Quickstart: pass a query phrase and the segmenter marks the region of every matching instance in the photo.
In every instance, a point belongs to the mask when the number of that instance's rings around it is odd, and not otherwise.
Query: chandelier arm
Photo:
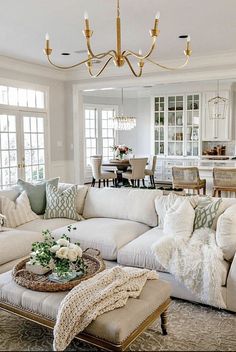
[[[190,57],[189,55],[186,55],[186,59],[184,63],[178,66],[174,67],[169,67],[158,63],[149,58],[146,59],[146,60],[159,67],[167,70],[175,70],[180,69],[184,67],[188,64]]]
[[[130,50],[127,50],[123,51],[122,55],[127,57],[128,56],[132,55],[133,56],[137,58],[138,59],[143,60],[148,58],[152,53],[155,47],[156,43],[156,41],[157,37],[153,37],[153,41],[150,49],[144,56],[140,55],[139,54],[134,52]]]
[[[130,69],[134,76],[138,78],[139,77],[141,77],[142,73],[142,66],[140,66],[140,68],[139,73],[136,73],[131,64],[129,60],[125,55],[124,58],[128,65]]]
[[[92,69],[89,65],[88,69],[90,76],[94,78],[98,77],[104,70],[109,63],[112,59],[114,57],[110,57],[106,62],[104,65],[97,74],[93,74],[92,71]]]
[[[78,63],[68,66],[64,66],[58,65],[52,62],[52,60],[51,60],[49,55],[46,55],[47,57],[48,62],[53,66],[60,69],[69,69],[74,68],[83,64],[85,64],[91,60],[91,58],[89,58]]]
[[[114,59],[116,56],[116,52],[113,50],[107,51],[109,52],[102,53],[95,55],[92,50],[91,47],[90,41],[88,37],[86,40],[88,52],[92,59],[101,59],[107,56],[107,55],[111,55]]]

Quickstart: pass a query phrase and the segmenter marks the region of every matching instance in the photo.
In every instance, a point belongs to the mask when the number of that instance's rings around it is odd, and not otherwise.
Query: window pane
[[[35,117],[31,117],[30,119],[31,123],[31,132],[37,132],[37,119]]]
[[[8,149],[8,134],[6,133],[2,133],[1,136],[1,149]]]
[[[26,107],[27,107],[27,90],[25,89],[18,89],[18,96],[19,106]]]
[[[38,147],[37,138],[37,134],[31,134],[31,144],[32,148],[37,148]]]
[[[8,104],[8,91],[6,86],[0,86],[0,104]]]
[[[44,93],[40,91],[36,91],[36,107],[39,108],[44,108]]]
[[[31,151],[32,165],[34,165],[38,164],[38,151],[37,150],[33,150]]]
[[[17,183],[18,176],[17,169],[18,168],[10,168],[10,184],[12,184],[12,185]]]
[[[17,166],[17,152],[15,151],[11,151],[9,152],[10,158],[10,166]]]
[[[15,116],[8,116],[8,126],[9,132],[16,132],[16,129]]]
[[[27,150],[28,149],[31,147],[31,143],[30,134],[26,133],[24,135],[24,146]]]
[[[6,132],[8,130],[7,115],[0,115],[1,128],[1,132]]]
[[[9,169],[7,168],[3,169],[2,170],[2,184],[5,185],[9,185],[10,181],[9,183],[10,180],[9,177]]]
[[[38,148],[44,148],[44,135],[42,134],[38,134]]]
[[[9,105],[12,105],[17,106],[18,104],[18,99],[17,88],[9,87],[8,91],[9,97]]]
[[[28,107],[33,107],[34,109],[35,105],[35,101],[36,99],[35,95],[35,91],[33,90],[27,90],[27,97],[28,103]]]
[[[2,167],[8,167],[9,165],[9,152],[7,151],[2,151],[1,153],[2,163]]]
[[[15,149],[17,148],[16,141],[16,133],[9,133],[9,149]]]
[[[28,117],[24,117],[24,132],[30,132],[30,118]]]
[[[39,118],[37,119],[38,127],[38,132],[42,132],[43,134],[44,130],[44,122],[43,118]]]

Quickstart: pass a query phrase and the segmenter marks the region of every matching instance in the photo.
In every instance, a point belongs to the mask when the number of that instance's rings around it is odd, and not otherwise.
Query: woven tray
[[[50,292],[66,291],[70,290],[81,282],[90,278],[97,274],[105,269],[105,265],[103,259],[99,256],[100,252],[96,250],[90,249],[86,249],[83,253],[83,257],[84,261],[87,266],[86,274],[82,277],[73,280],[66,283],[58,283],[52,282],[47,278],[51,271],[44,275],[40,275],[36,274],[30,272],[25,269],[25,264],[29,261],[29,257],[21,261],[13,268],[12,275],[15,282],[20,285],[29,289],[37,291]],[[88,251],[94,252],[97,254],[89,254]]]

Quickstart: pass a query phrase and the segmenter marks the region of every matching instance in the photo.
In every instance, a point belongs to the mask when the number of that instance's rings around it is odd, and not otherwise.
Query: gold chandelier
[[[46,44],[44,50],[44,52],[47,57],[49,63],[55,67],[61,69],[68,69],[76,67],[85,64],[87,67],[89,74],[93,77],[98,77],[105,69],[109,63],[113,60],[114,64],[118,67],[122,67],[126,63],[135,77],[139,77],[142,75],[143,69],[145,62],[149,62],[163,69],[170,70],[174,70],[182,68],[188,63],[190,56],[192,52],[190,44],[190,38],[191,37],[187,36],[186,47],[184,54],[186,58],[184,63],[182,65],[175,67],[168,67],[158,63],[150,58],[150,57],[153,52],[156,45],[156,41],[158,36],[160,32],[158,28],[160,14],[156,15],[153,29],[150,30],[150,35],[152,39],[151,49],[144,55],[143,55],[141,50],[137,53],[130,50],[126,50],[122,51],[121,44],[121,30],[120,7],[119,0],[117,0],[116,34],[116,50],[110,50],[106,52],[102,53],[96,54],[92,51],[90,40],[92,36],[93,32],[90,27],[88,17],[85,13],[85,28],[83,31],[86,40],[88,55],[87,59],[72,65],[68,66],[64,66],[58,65],[53,62],[50,57],[52,53],[52,48],[50,48],[49,37],[46,33]],[[97,73],[93,73],[93,60],[101,60],[107,58],[102,67]],[[137,59],[138,70],[136,71],[131,64],[130,57]]]

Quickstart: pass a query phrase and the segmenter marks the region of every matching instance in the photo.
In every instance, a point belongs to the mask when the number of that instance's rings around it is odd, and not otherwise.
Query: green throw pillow
[[[23,181],[25,180],[18,179],[17,184],[21,192],[26,191],[27,195],[29,199],[32,211],[38,215],[44,214],[46,206],[46,185],[49,184],[54,185],[52,186],[58,187],[59,178],[54,178],[56,179],[51,179],[46,181],[42,181],[35,183],[30,183]]]
[[[80,220],[80,218],[76,211],[77,186],[75,185],[63,191],[59,191],[54,185],[47,184],[46,189],[46,193],[47,203],[44,217],[45,219],[58,218],[66,218],[74,220]]]
[[[195,209],[194,231],[195,230],[203,227],[208,228],[212,228],[213,223],[219,209],[222,199],[215,200],[214,198],[208,197],[206,198],[200,199],[196,208]]]

